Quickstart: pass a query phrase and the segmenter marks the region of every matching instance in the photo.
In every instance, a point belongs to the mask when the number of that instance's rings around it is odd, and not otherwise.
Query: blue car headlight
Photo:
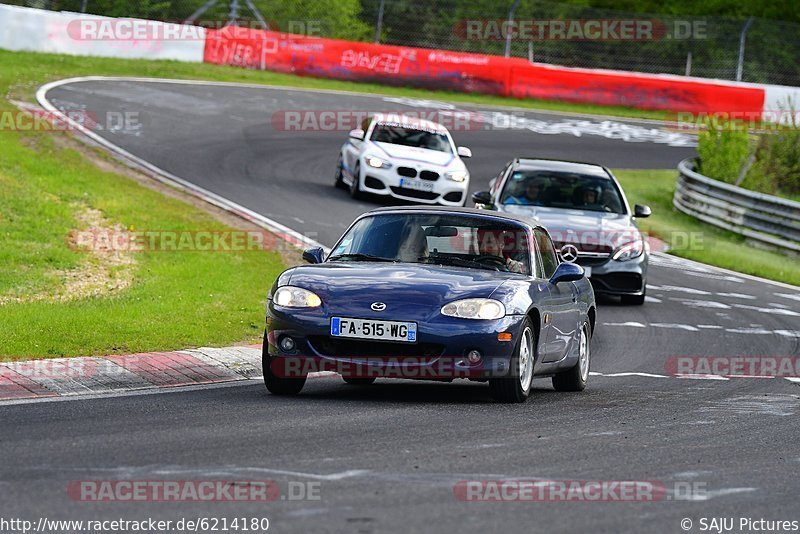
[[[276,290],[273,296],[273,302],[279,306],[293,308],[312,308],[319,307],[322,302],[319,296],[312,292],[305,289],[293,286],[282,286]]]
[[[493,299],[476,298],[474,299],[465,299],[456,301],[449,303],[442,307],[441,313],[446,316],[468,319],[476,319],[483,320],[498,319],[505,316],[505,307],[501,302]]]

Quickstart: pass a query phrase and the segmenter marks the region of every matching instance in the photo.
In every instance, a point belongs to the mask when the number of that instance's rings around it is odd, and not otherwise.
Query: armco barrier
[[[564,68],[530,63],[524,59],[384,45],[311,37],[275,32],[231,27],[207,32],[205,62],[314,76],[443,89],[518,97],[634,107],[644,109],[665,110],[698,113],[728,112],[761,112],[764,105],[764,89],[756,86],[669,76],[643,75],[622,72]]]
[[[678,210],[709,224],[743,235],[756,245],[800,255],[800,203],[751,191],[706,177],[694,171],[695,160],[688,159],[681,162],[678,167],[679,173],[673,203]]]

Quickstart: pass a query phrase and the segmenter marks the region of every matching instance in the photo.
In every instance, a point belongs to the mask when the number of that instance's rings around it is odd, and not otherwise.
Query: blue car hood
[[[377,314],[371,311],[370,304],[379,300],[387,305],[386,311],[381,314],[387,318],[401,311],[415,315],[439,310],[444,304],[458,299],[488,297],[506,280],[514,278],[519,279],[520,275],[487,270],[401,263],[345,262],[334,262],[298,267],[291,271],[288,284],[311,290],[320,296],[328,313],[355,313],[365,317],[372,317]]]

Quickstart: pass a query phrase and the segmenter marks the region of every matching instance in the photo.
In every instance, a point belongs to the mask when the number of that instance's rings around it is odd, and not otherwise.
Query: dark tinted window
[[[615,213],[625,213],[621,196],[613,180],[601,176],[564,172],[527,170],[514,170],[506,182],[501,198],[501,204],[511,204]]]
[[[527,230],[513,223],[502,220],[471,216],[428,214],[386,214],[366,217],[357,222],[342,239],[330,255],[329,261],[386,261],[434,264],[526,274],[530,273],[530,235]]]
[[[380,142],[427,149],[449,153],[452,153],[451,146],[447,136],[444,133],[417,129],[396,124],[384,123],[378,123],[373,130],[370,140],[374,142]]]

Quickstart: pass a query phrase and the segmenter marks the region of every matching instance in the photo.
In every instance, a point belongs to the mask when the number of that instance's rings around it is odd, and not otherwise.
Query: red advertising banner
[[[204,62],[327,78],[367,81],[391,85],[403,85],[526,98],[633,107],[643,109],[682,111],[697,113],[763,111],[764,89],[668,76],[646,75],[608,71],[595,71],[531,64],[524,59],[337,40],[236,27],[207,31]]]

